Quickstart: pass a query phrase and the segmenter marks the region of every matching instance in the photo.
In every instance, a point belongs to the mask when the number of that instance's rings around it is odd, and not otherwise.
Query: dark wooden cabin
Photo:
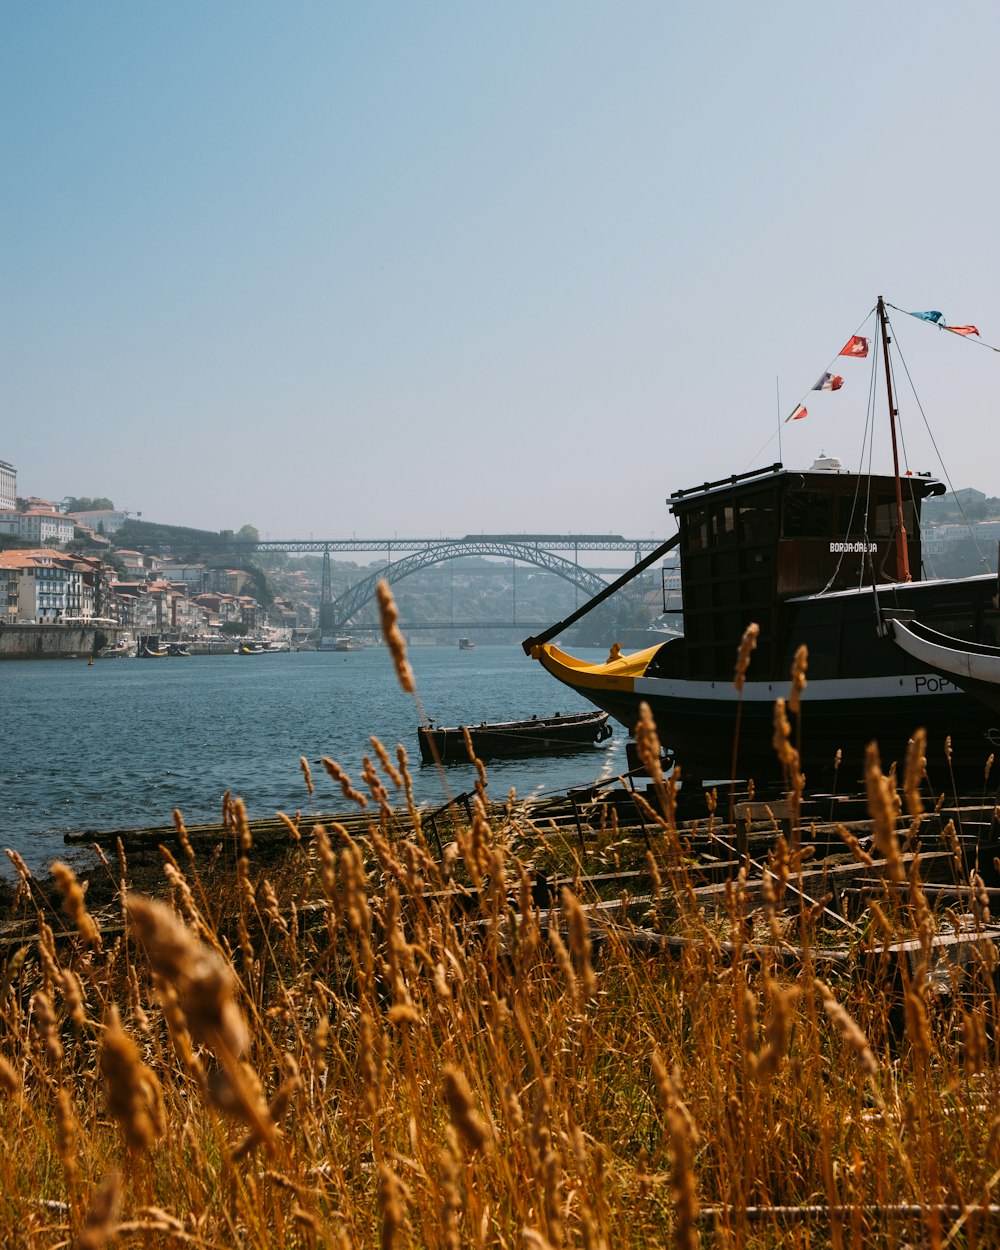
[[[760,638],[752,666],[758,677],[777,672],[786,654],[783,604],[792,597],[896,581],[897,514],[895,479],[890,476],[863,476],[843,471],[836,460],[821,459],[808,471],[789,471],[778,465],[672,493],[669,503],[679,525],[686,678],[731,681],[737,644],[749,622],[760,624]],[[903,513],[910,569],[921,568],[920,511],[923,499],[944,492],[943,484],[927,476],[905,477]]]

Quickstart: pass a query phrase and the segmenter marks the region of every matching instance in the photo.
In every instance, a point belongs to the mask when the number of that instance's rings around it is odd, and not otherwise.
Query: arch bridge
[[[375,597],[378,582],[385,579],[391,585],[427,567],[465,556],[476,555],[497,556],[530,564],[555,574],[577,586],[591,598],[607,585],[600,577],[575,563],[542,548],[519,542],[488,540],[449,541],[429,547],[394,561],[351,587],[336,599],[327,603],[325,596],[321,601],[321,629],[325,631],[327,626],[333,629],[343,629],[361,609]],[[328,557],[324,556],[324,591],[327,584],[326,570]],[[322,610],[328,606],[328,614]]]
[[[607,583],[595,573],[579,564],[579,551],[630,551],[637,562],[644,551],[652,550],[661,543],[656,539],[629,539],[619,535],[469,535],[459,539],[366,539],[268,541],[255,544],[253,550],[323,552],[323,568],[320,613],[320,630],[325,635],[345,629],[359,612],[375,597],[377,583],[383,579],[393,584],[427,567],[467,556],[491,556],[531,565],[559,576],[591,597],[604,589]],[[378,550],[387,552],[387,565],[353,585],[335,600],[332,595],[330,553],[335,550],[346,551]],[[392,560],[393,549],[411,553]],[[572,560],[556,553],[561,550],[575,553]]]

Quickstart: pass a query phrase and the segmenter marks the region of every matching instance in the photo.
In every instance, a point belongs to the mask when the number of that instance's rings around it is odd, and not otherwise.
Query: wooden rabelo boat
[[[675,756],[687,781],[754,778],[759,788],[781,788],[785,780],[774,746],[775,700],[789,695],[792,665],[799,646],[807,647],[807,684],[801,696],[801,717],[791,717],[791,732],[809,788],[851,787],[863,776],[866,747],[877,740],[884,770],[895,760],[902,775],[909,741],[918,727],[927,730],[927,774],[938,791],[965,780],[982,790],[990,756],[1000,747],[1000,698],[982,701],[980,682],[903,641],[892,618],[934,630],[987,661],[1000,640],[997,577],[991,573],[958,579],[922,578],[921,504],[946,490],[940,480],[899,474],[887,307],[880,297],[875,310],[882,345],[883,379],[888,389],[894,473],[880,476],[847,471],[833,458],[820,459],[807,470],[789,470],[780,463],[673,493],[668,501],[679,531],[616,582],[564,620],[523,643],[524,650],[560,680],[633,730],[643,701],[650,705],[662,742]],[[550,640],[673,548],[679,552],[684,636],[626,656],[615,646],[605,663],[589,663],[568,655]],[[752,622],[760,626],[741,692],[734,683],[734,668],[743,633]],[[869,340],[854,336],[842,354],[867,355]],[[997,788],[998,767],[986,785]],[[912,314],[930,320],[940,314]]]
[[[421,758],[424,763],[468,761],[469,757],[465,736],[466,727],[471,738],[475,756],[481,759],[539,755],[584,749],[611,737],[613,731],[606,711],[593,711],[576,714],[502,722],[457,727],[421,726],[418,730]]]

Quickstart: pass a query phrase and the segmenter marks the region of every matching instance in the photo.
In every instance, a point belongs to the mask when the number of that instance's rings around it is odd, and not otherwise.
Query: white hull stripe
[[[934,673],[901,676],[833,679],[809,681],[802,695],[802,701],[812,703],[913,698],[964,696],[964,692],[949,679]],[[658,700],[669,699],[735,703],[739,697],[731,681],[716,682],[642,677],[635,680],[634,689],[637,695]],[[789,698],[791,686],[790,681],[768,683],[746,681],[743,693],[744,703],[773,703],[777,697]]]

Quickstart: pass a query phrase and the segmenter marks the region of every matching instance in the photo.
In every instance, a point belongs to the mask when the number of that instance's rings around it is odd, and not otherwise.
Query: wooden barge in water
[[[530,756],[579,750],[607,740],[612,734],[608,713],[603,710],[563,716],[558,714],[547,718],[534,717],[517,721],[485,723],[473,726],[438,727],[431,724],[417,728],[421,757],[424,763],[468,762],[469,756],[465,735],[468,731],[474,754],[479,759]]]

